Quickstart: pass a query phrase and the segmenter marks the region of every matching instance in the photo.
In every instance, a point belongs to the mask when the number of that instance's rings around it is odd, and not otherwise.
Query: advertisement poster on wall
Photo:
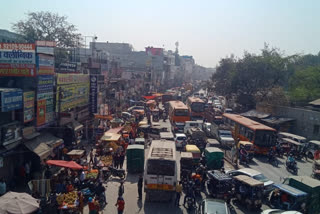
[[[24,123],[26,123],[32,121],[34,118],[34,110],[35,92],[33,91],[28,91],[30,92],[25,92],[23,93],[24,111]]]
[[[23,107],[23,91],[20,89],[0,89],[1,97],[1,111],[3,112],[14,111],[12,110],[22,109]]]
[[[37,57],[37,61],[38,75],[54,75],[54,58],[55,57],[42,54],[38,54]]]
[[[88,104],[89,100],[89,83],[80,83],[78,84],[62,85],[58,86],[57,91],[56,100],[60,100],[61,101],[57,102],[56,111],[58,112],[60,108],[60,112],[63,112],[76,107],[79,106],[83,106]]]
[[[40,75],[36,78],[38,78],[37,99],[38,101],[43,100],[47,101],[46,102],[45,124],[47,124],[53,121],[54,121],[54,105],[53,103],[54,99],[53,86],[54,80],[54,76],[50,75]]]
[[[77,63],[61,63],[59,66],[58,72],[61,73],[78,73],[81,71],[77,69]]]
[[[90,76],[90,112],[93,113],[97,113],[98,100],[97,99],[97,93],[98,89],[97,80],[96,76]]]
[[[46,100],[38,100],[37,103],[37,126],[40,126],[45,124],[46,122]]]

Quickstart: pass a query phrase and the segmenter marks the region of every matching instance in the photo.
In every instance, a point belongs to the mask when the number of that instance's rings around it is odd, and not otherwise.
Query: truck
[[[210,132],[211,130],[211,136],[212,136],[217,139],[220,143],[222,147],[229,147],[229,148],[235,145],[235,141],[232,135],[232,133],[229,127],[223,124],[217,125],[216,123],[212,122]]]

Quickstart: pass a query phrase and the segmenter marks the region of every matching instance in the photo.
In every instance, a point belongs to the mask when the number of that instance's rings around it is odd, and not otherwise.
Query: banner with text
[[[46,122],[46,100],[38,100],[37,103],[37,126],[40,126],[45,124]]]
[[[24,123],[30,122],[30,121],[34,120],[34,108],[35,96],[35,92],[33,91],[28,91],[30,92],[25,92],[23,93],[24,111]]]
[[[98,99],[97,101],[98,90],[97,77],[95,76],[90,76],[90,112],[93,113],[97,113]]]
[[[14,111],[12,110],[22,109],[23,107],[23,91],[20,89],[0,89],[1,95],[1,111],[3,112]]]

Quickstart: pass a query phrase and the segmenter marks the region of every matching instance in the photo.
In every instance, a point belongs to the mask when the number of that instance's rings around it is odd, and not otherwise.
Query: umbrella
[[[39,209],[39,205],[38,200],[34,198],[30,195],[26,193],[8,192],[0,198],[0,213],[7,214],[29,214]]]
[[[144,99],[148,100],[155,99],[157,97],[155,96],[143,96]]]
[[[52,165],[68,168],[75,169],[80,170],[78,169],[83,169],[83,167],[75,162],[74,161],[70,161],[56,160],[49,160],[46,162],[48,165]]]

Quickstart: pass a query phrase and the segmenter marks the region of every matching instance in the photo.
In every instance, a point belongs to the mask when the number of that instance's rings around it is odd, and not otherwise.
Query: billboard
[[[59,72],[62,73],[80,73],[80,70],[77,69],[77,63],[61,63],[59,66]]]
[[[85,83],[89,83],[89,75],[83,74],[57,74],[57,85],[70,84]]]
[[[1,111],[3,112],[14,111],[12,110],[22,109],[23,107],[23,91],[20,89],[0,89],[1,95]]]
[[[15,76],[34,77],[36,74],[36,66],[33,64],[14,64],[0,63],[0,76]]]
[[[35,46],[34,44],[20,43],[0,43],[0,63],[9,64],[35,64]]]
[[[38,75],[54,75],[54,58],[55,57],[42,54],[38,54],[37,57],[37,61]]]
[[[54,47],[45,47],[37,46],[36,50],[37,54],[41,54],[54,55]]]
[[[46,122],[46,100],[38,100],[37,103],[37,126],[40,126],[45,124]]]
[[[81,83],[75,84],[63,85],[57,86],[57,89],[56,100],[58,100],[56,108],[56,110],[58,113],[60,108],[60,112],[63,112],[76,107],[79,106],[83,106],[88,104],[89,98],[89,82],[85,83]]]
[[[90,75],[90,112],[93,113],[97,113],[97,108],[98,104],[97,95],[98,90],[97,77],[92,75],[91,77]]]
[[[42,125],[47,124],[53,121],[54,121],[54,97],[53,88],[54,80],[54,76],[50,75],[39,75],[37,78],[37,99],[38,101],[45,100],[45,105],[46,103],[45,109],[44,124],[40,124]]]
[[[34,118],[34,110],[35,92],[33,91],[28,91],[30,92],[25,92],[23,93],[24,111],[24,120],[23,118],[24,123],[26,123],[32,121]]]

